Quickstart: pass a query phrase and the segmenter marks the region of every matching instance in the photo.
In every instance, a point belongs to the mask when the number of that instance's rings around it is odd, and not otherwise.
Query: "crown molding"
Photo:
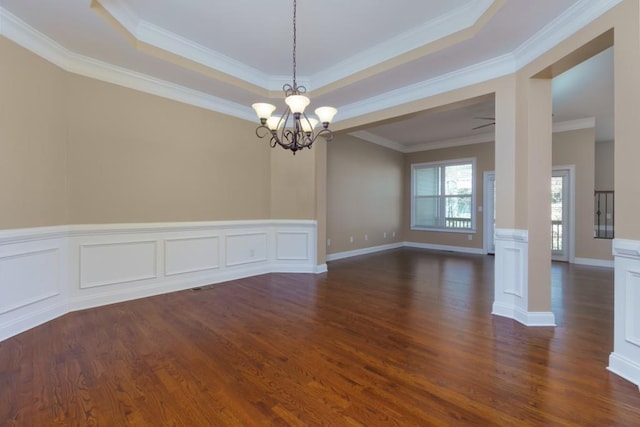
[[[513,53],[516,59],[518,69],[522,68],[554,47],[623,1],[624,0],[581,0],[573,5],[560,15],[550,22],[516,49]]]
[[[497,0],[475,0],[429,21],[418,27],[411,29],[392,38],[362,51],[345,60],[320,71],[310,77],[314,90],[333,84],[349,76],[363,71],[419,48],[456,33],[472,27]]]
[[[357,131],[349,133],[351,136],[404,153],[410,153],[426,151],[491,142],[495,141],[495,132],[487,133],[460,138],[456,138],[438,141],[428,142],[412,145],[407,145],[388,139],[367,131]],[[574,120],[554,123],[552,132],[557,133],[591,128],[595,128],[595,117]]]
[[[0,7],[1,34],[23,47],[68,72],[99,80],[170,99],[250,121],[254,121],[254,115],[249,107],[169,82],[72,52]]]
[[[557,133],[562,132],[578,130],[591,128],[595,128],[595,117],[589,117],[587,118],[577,119],[568,121],[553,123],[553,133]]]
[[[348,134],[350,135],[363,140],[378,145],[397,151],[401,152],[405,152],[405,146],[397,142],[366,131],[356,131]]]
[[[493,142],[495,138],[494,132],[490,133],[487,133],[460,138],[455,138],[441,141],[437,141],[414,145],[405,147],[404,153],[411,153],[425,151],[462,146]]]
[[[511,53],[500,57],[489,60],[421,82],[391,91],[341,107],[340,112],[341,121],[361,116],[372,112],[386,109],[432,96],[444,93],[507,75],[515,72],[515,62]]]
[[[510,54],[506,54],[465,68],[347,105],[340,108],[340,121],[353,118],[450,91],[513,73],[544,53],[604,13],[619,4],[622,0],[581,0],[547,25]],[[254,117],[249,107],[93,59],[70,51],[30,26],[0,6],[0,33],[30,51],[70,72],[101,80],[252,121]],[[151,45],[164,44],[169,52],[186,52],[186,58],[196,61],[209,61],[208,65],[271,90],[279,90],[283,84],[289,82],[286,76],[269,76],[232,59],[140,20],[123,0],[96,0],[115,19],[134,36]],[[401,41],[415,44],[420,37],[432,37],[437,37],[435,30],[443,23],[434,19],[419,28],[404,33],[389,41],[375,47],[386,55],[393,55],[392,46],[394,42]],[[328,69],[321,72],[329,75],[321,80],[319,74],[298,80],[310,89],[338,77]],[[489,0],[478,0],[472,4],[475,14],[484,13],[494,2]],[[461,13],[459,8],[451,14]]]

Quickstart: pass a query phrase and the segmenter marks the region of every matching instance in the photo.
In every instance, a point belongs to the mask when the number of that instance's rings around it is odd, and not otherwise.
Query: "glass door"
[[[552,175],[551,184],[551,239],[552,259],[559,261],[568,261],[569,256],[568,252],[569,232],[570,228],[568,223],[569,219],[569,170],[554,170]]]

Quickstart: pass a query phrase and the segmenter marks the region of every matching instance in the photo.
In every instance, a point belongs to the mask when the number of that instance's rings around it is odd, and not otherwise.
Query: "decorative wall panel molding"
[[[125,283],[157,278],[157,241],[132,241],[130,242],[120,242],[80,245],[80,288],[87,288]]]
[[[268,240],[267,233],[248,233],[226,234],[226,266],[228,267],[267,261],[267,248]]]
[[[0,315],[19,309],[56,296],[60,294],[59,272],[60,268],[60,259],[59,248],[51,248],[31,252],[17,253],[0,257],[0,284],[2,291],[0,301]]]
[[[169,239],[165,240],[164,253],[165,259],[164,263],[166,276],[176,275],[216,269],[220,268],[220,240],[219,236],[199,236],[197,237],[190,237]]]
[[[289,232],[278,232],[276,235],[276,259],[290,261],[295,260],[302,261],[309,260],[310,256],[310,237],[308,233],[304,231],[293,231]]]
[[[620,239],[614,239],[612,243],[612,249],[614,257],[615,272],[614,285],[614,349],[610,356],[608,370],[632,382],[640,387],[640,241]]]
[[[176,223],[80,225],[9,230],[0,230],[0,341],[73,310],[77,310],[273,272],[316,273],[326,271],[326,265],[316,266],[317,223],[309,220],[258,220],[254,221],[228,221]]]

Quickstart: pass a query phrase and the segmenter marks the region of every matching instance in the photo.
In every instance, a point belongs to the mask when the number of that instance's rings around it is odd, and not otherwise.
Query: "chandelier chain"
[[[296,47],[297,43],[296,32],[296,14],[297,4],[296,0],[294,0],[293,21],[293,87],[294,91],[297,91],[296,72]]]

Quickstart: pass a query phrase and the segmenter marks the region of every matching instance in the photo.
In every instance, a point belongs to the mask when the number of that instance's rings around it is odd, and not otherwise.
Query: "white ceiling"
[[[282,104],[281,86],[292,81],[292,0],[55,0],[0,0],[0,33],[70,71],[190,103],[253,121],[250,103],[272,99],[277,106]],[[312,106],[331,105],[339,109],[337,121],[346,119],[513,72],[615,5],[617,0],[325,0],[298,0],[297,73],[299,82],[311,91]],[[475,131],[471,128],[485,123],[472,117],[493,115],[493,100],[487,97],[455,108],[421,113],[393,123],[373,124],[359,135],[402,150],[450,141],[478,141],[491,133],[491,127]],[[598,139],[612,139],[613,94],[612,53],[606,52],[554,80],[554,122],[596,117]]]

